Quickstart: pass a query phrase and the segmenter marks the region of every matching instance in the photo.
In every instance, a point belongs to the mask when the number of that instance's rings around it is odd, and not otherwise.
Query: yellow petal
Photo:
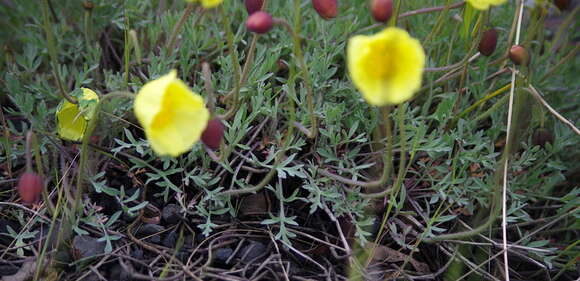
[[[171,71],[170,73],[146,84],[139,92],[136,97],[134,105],[135,114],[140,123],[143,127],[153,150],[159,155],[169,155],[175,157],[189,150],[200,138],[207,125],[209,118],[209,113],[205,106],[203,98],[189,89],[183,82],[176,77],[176,71]]]
[[[162,104],[162,100],[165,94],[165,90],[171,81],[175,80],[177,74],[175,69],[168,74],[145,84],[140,90],[135,98],[134,105],[134,111],[137,118],[144,128],[149,127],[157,113],[160,112]]]
[[[492,5],[496,6],[504,3],[508,0],[467,0],[467,2],[473,6],[475,8],[479,10],[487,10]]]
[[[73,141],[77,141],[81,140],[83,136],[87,126],[87,122],[80,112],[77,106],[67,101],[63,101],[59,106],[56,113],[57,123],[57,129],[58,133],[61,138]]]
[[[86,108],[80,107],[84,114],[84,117],[88,120],[92,119],[95,113],[97,103],[98,103],[99,98],[97,94],[92,90],[87,88],[81,88],[83,95],[81,99],[79,100],[79,104],[87,104]]]
[[[360,90],[365,100],[371,105],[380,106],[401,103],[411,98],[416,91],[420,88],[425,60],[425,55],[419,41],[409,36],[406,31],[392,26],[372,36],[355,36],[349,40],[347,51],[347,60],[349,72],[354,85]]]
[[[208,8],[212,8],[217,6],[223,2],[223,0],[187,0],[187,2],[201,2],[202,6],[207,9]]]
[[[78,104],[73,104],[64,99],[58,107],[56,112],[57,126],[57,132],[61,138],[73,141],[80,141],[83,137],[89,121],[93,116],[99,99],[97,94],[93,91],[87,88],[81,88],[82,94],[78,100]],[[85,105],[84,107],[80,105]]]

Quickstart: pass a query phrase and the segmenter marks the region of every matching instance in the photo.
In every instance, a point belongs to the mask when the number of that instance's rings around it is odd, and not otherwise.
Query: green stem
[[[75,195],[74,197],[75,201],[72,209],[78,212],[82,212],[81,204],[80,204],[82,195],[84,190],[83,187],[83,181],[84,173],[88,159],[88,148],[91,136],[98,122],[100,112],[103,104],[109,100],[116,97],[124,97],[132,99],[134,98],[134,94],[127,92],[113,92],[106,95],[100,99],[96,106],[94,116],[90,120],[87,126],[87,128],[83,136],[80,154],[80,157],[76,183],[77,183]],[[73,216],[76,213],[72,212]]]
[[[489,94],[482,98],[460,113],[456,115],[456,117],[452,120],[450,125],[449,128],[453,128],[457,124],[458,120],[464,117],[471,112],[487,101],[503,93],[511,88],[511,84],[507,84],[502,87],[494,92]]]
[[[237,51],[234,44],[234,34],[231,27],[229,19],[230,15],[226,13],[224,5],[221,5],[220,8],[222,19],[223,26],[226,32],[226,37],[228,49],[230,53],[231,63],[233,68],[234,76],[234,88],[231,94],[230,107],[229,111],[222,118],[226,120],[234,116],[235,112],[236,112],[240,102],[239,99],[239,94],[241,86],[241,82],[240,78],[241,76],[240,72],[239,59]]]
[[[401,148],[399,165],[397,177],[394,187],[390,193],[390,197],[388,201],[388,205],[387,210],[383,215],[383,217],[379,231],[375,239],[374,244],[378,245],[381,239],[382,239],[383,231],[388,220],[391,211],[393,207],[396,200],[396,197],[401,189],[403,180],[407,169],[406,164],[406,137],[404,120],[405,118],[405,108],[404,103],[398,106],[397,122],[398,120],[399,134],[400,146]],[[367,267],[370,262],[374,254],[371,254],[367,260]],[[375,247],[371,250],[374,251]]]
[[[10,131],[3,112],[3,108],[4,107],[0,106],[0,123],[1,123],[4,130],[3,129],[4,141],[4,146],[3,146],[6,157],[6,171],[9,179],[13,177],[12,172],[12,157],[11,159],[12,151],[11,137]]]
[[[124,18],[125,18],[124,31],[124,53],[123,57],[124,61],[124,73],[125,85],[125,89],[129,90],[129,66],[130,58],[131,42],[129,38],[129,19],[127,15],[127,11],[125,9],[125,13]]]
[[[576,53],[580,50],[580,45],[577,45],[566,55],[557,63],[545,73],[539,81],[540,83],[544,81],[544,80],[552,75],[557,71],[559,67],[571,61],[571,59],[575,57]]]
[[[294,100],[291,98],[288,99],[290,110],[290,117],[288,121],[288,127],[286,136],[283,143],[282,148],[278,155],[276,156],[273,164],[270,170],[258,184],[252,187],[248,187],[240,189],[233,189],[221,192],[217,195],[221,196],[237,196],[245,194],[254,193],[259,191],[265,187],[272,179],[276,173],[276,169],[279,164],[284,160],[286,151],[287,150],[291,140],[293,138],[294,126],[293,124],[296,117]]]
[[[64,197],[60,191],[57,202],[57,207],[55,208],[50,201],[46,197],[46,201],[49,205],[50,209],[51,207],[52,215],[50,227],[48,233],[46,237],[52,237],[53,233],[56,229],[58,224],[57,223],[58,216],[60,215],[61,205],[62,207],[62,201]],[[44,272],[43,268],[44,264],[43,261],[49,246],[51,248],[52,239],[45,239],[43,246],[39,254],[38,261],[35,272],[33,281],[40,280],[40,274]],[[59,229],[60,234],[63,234],[62,229]],[[56,243],[62,242],[59,238]],[[47,191],[43,188],[44,192]]]
[[[478,122],[488,117],[494,112],[497,110],[507,102],[509,98],[509,95],[504,95],[498,100],[487,110],[479,115],[473,119],[476,122]]]
[[[42,180],[42,188],[41,192],[45,202],[50,212],[53,213],[55,212],[55,207],[50,199],[46,189],[46,179],[44,173],[40,148],[36,135],[33,130],[29,130],[26,137],[26,168],[27,172],[32,172],[32,148],[34,148],[34,154],[36,165],[36,169],[37,173]]]
[[[435,24],[431,31],[425,40],[424,39],[423,45],[426,46],[428,42],[438,34],[442,27],[445,19],[449,18],[447,17],[448,11],[452,8],[451,1],[452,0],[447,0],[443,10],[438,16]]]
[[[253,63],[258,36],[257,34],[254,34],[248,53],[242,72],[240,80],[240,87],[246,82],[250,67]],[[220,119],[225,120],[230,119],[236,113],[237,109],[236,107],[231,107],[227,112],[220,116]],[[231,98],[232,98],[233,94],[236,89],[233,89],[226,97],[226,99]]]
[[[92,13],[90,9],[85,9],[84,18],[84,34],[87,51],[91,44],[90,43],[90,38],[92,37],[90,31],[91,21],[91,17]]]
[[[49,5],[48,0],[43,0],[42,2],[43,24],[45,31],[47,43],[47,46],[56,82],[63,98],[64,98],[71,103],[75,104],[78,102],[67,93],[62,83],[58,66],[58,61],[57,56],[56,45],[54,35],[52,31],[51,26],[49,11]]]
[[[391,108],[392,107],[388,106],[384,107],[383,118],[386,129],[386,147],[383,154],[383,168],[381,176],[378,180],[367,182],[363,182],[346,178],[332,173],[326,170],[319,170],[319,173],[345,184],[354,186],[358,186],[366,188],[374,188],[383,186],[386,184],[391,173],[393,153],[393,142],[392,125],[389,116]],[[366,199],[381,198],[391,193],[394,189],[390,187],[385,187],[382,191],[374,193],[362,193],[358,192],[361,197]],[[343,188],[350,192],[357,192],[356,190],[344,187]]]
[[[395,8],[391,17],[388,23],[388,26],[393,27],[397,26],[399,16],[401,9],[402,0],[398,0],[396,4],[395,3]]]
[[[215,114],[215,99],[214,90],[212,85],[212,81],[211,70],[209,65],[207,62],[203,62],[202,65],[202,75],[204,82],[204,86],[206,91],[207,103],[207,107],[209,111],[212,116]]]
[[[32,165],[32,156],[31,151],[33,132],[30,130],[29,130],[26,136],[25,156],[26,160],[26,172],[29,173],[33,172]]]
[[[404,120],[405,118],[405,106],[401,104],[398,108],[398,112],[397,117],[399,129],[400,151],[400,158],[397,176],[394,186],[393,192],[390,193],[390,198],[387,210],[383,217],[382,223],[379,232],[375,241],[375,244],[377,244],[381,237],[382,231],[384,228],[397,196],[401,188],[403,180],[405,176],[407,168],[406,165],[406,137]]]
[[[422,241],[426,243],[433,243],[441,241],[450,240],[458,240],[468,238],[479,234],[488,229],[495,221],[499,215],[501,210],[501,178],[499,178],[496,184],[495,190],[492,197],[492,204],[490,213],[488,219],[484,223],[473,229],[456,233],[444,234],[429,238],[423,238]]]
[[[258,34],[254,34],[252,39],[245,63],[242,71],[241,78],[241,84],[245,83],[247,79],[249,74],[249,70],[254,58],[257,41],[257,40],[259,36]]]
[[[293,38],[294,49],[294,53],[299,64],[301,69],[307,93],[307,107],[310,115],[311,127],[307,136],[309,138],[313,139],[317,137],[318,133],[318,123],[317,118],[315,114],[314,97],[311,78],[308,67],[305,61],[301,45],[300,37],[299,35],[301,31],[301,0],[294,0],[294,25],[293,30],[294,31],[290,32]]]
[[[194,3],[188,3],[184,12],[174,27],[170,36],[166,47],[167,47],[168,52],[172,53],[174,50],[174,48],[177,36],[188,17],[190,16],[193,11],[194,7]]]

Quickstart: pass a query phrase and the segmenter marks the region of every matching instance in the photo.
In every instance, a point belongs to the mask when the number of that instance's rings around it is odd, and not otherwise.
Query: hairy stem
[[[62,83],[59,70],[58,65],[57,53],[55,40],[51,25],[49,11],[49,5],[48,0],[42,0],[43,25],[45,30],[48,51],[52,66],[52,70],[58,87],[63,98],[72,103],[76,105],[77,101],[67,93]]]

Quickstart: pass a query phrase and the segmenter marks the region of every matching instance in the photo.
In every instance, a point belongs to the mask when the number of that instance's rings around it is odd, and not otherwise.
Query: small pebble
[[[75,236],[73,240],[73,255],[77,260],[103,254],[105,249],[106,243],[105,241],[98,241],[98,238],[93,237],[84,235],[82,236]]]
[[[143,224],[139,229],[136,234],[135,234],[137,238],[141,238],[148,237],[150,238],[145,239],[146,242],[156,244],[160,244],[162,240],[161,241],[161,236],[160,232],[164,231],[166,229],[163,226],[154,224]]]
[[[176,224],[181,220],[180,209],[181,209],[178,205],[174,204],[169,204],[163,208],[161,213],[162,219],[164,222],[171,225]]]

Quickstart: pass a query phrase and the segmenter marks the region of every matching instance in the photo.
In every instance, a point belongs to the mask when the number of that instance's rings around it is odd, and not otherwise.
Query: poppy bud
[[[266,32],[270,31],[273,25],[273,19],[271,15],[266,12],[261,11],[257,11],[249,16],[246,21],[246,25],[247,29],[253,32],[260,34],[266,33]]]
[[[379,22],[387,22],[390,18],[392,15],[393,5],[392,0],[372,0],[371,3],[371,12],[374,19]]]
[[[542,147],[543,147],[548,143],[552,144],[554,141],[554,135],[548,130],[544,128],[538,128],[534,133],[532,137],[532,142],[534,145],[538,145]]]
[[[338,5],[337,0],[312,0],[312,4],[314,8],[317,12],[322,18],[327,20],[336,17],[338,10],[337,11]]]
[[[571,6],[571,0],[555,0],[554,3],[561,11],[568,10]]]
[[[261,10],[263,6],[264,2],[264,0],[245,0],[245,3],[246,9],[249,15]]]
[[[512,46],[509,52],[509,59],[517,65],[525,65],[527,66],[529,62],[529,55],[526,49],[523,47],[519,45],[516,45]]]
[[[219,118],[214,118],[208,122],[207,126],[205,130],[202,134],[201,139],[203,143],[212,149],[216,149],[219,148],[221,142],[224,134],[224,126]]]
[[[91,1],[84,1],[82,4],[85,9],[90,11],[91,10],[94,8],[94,3]]]
[[[481,54],[485,56],[489,56],[494,52],[496,48],[498,35],[496,30],[493,28],[484,32],[481,38],[478,49]]]
[[[40,197],[42,191],[43,185],[43,181],[41,177],[37,174],[33,172],[26,172],[22,174],[18,182],[17,190],[21,198],[24,203],[29,204],[36,202]]]

